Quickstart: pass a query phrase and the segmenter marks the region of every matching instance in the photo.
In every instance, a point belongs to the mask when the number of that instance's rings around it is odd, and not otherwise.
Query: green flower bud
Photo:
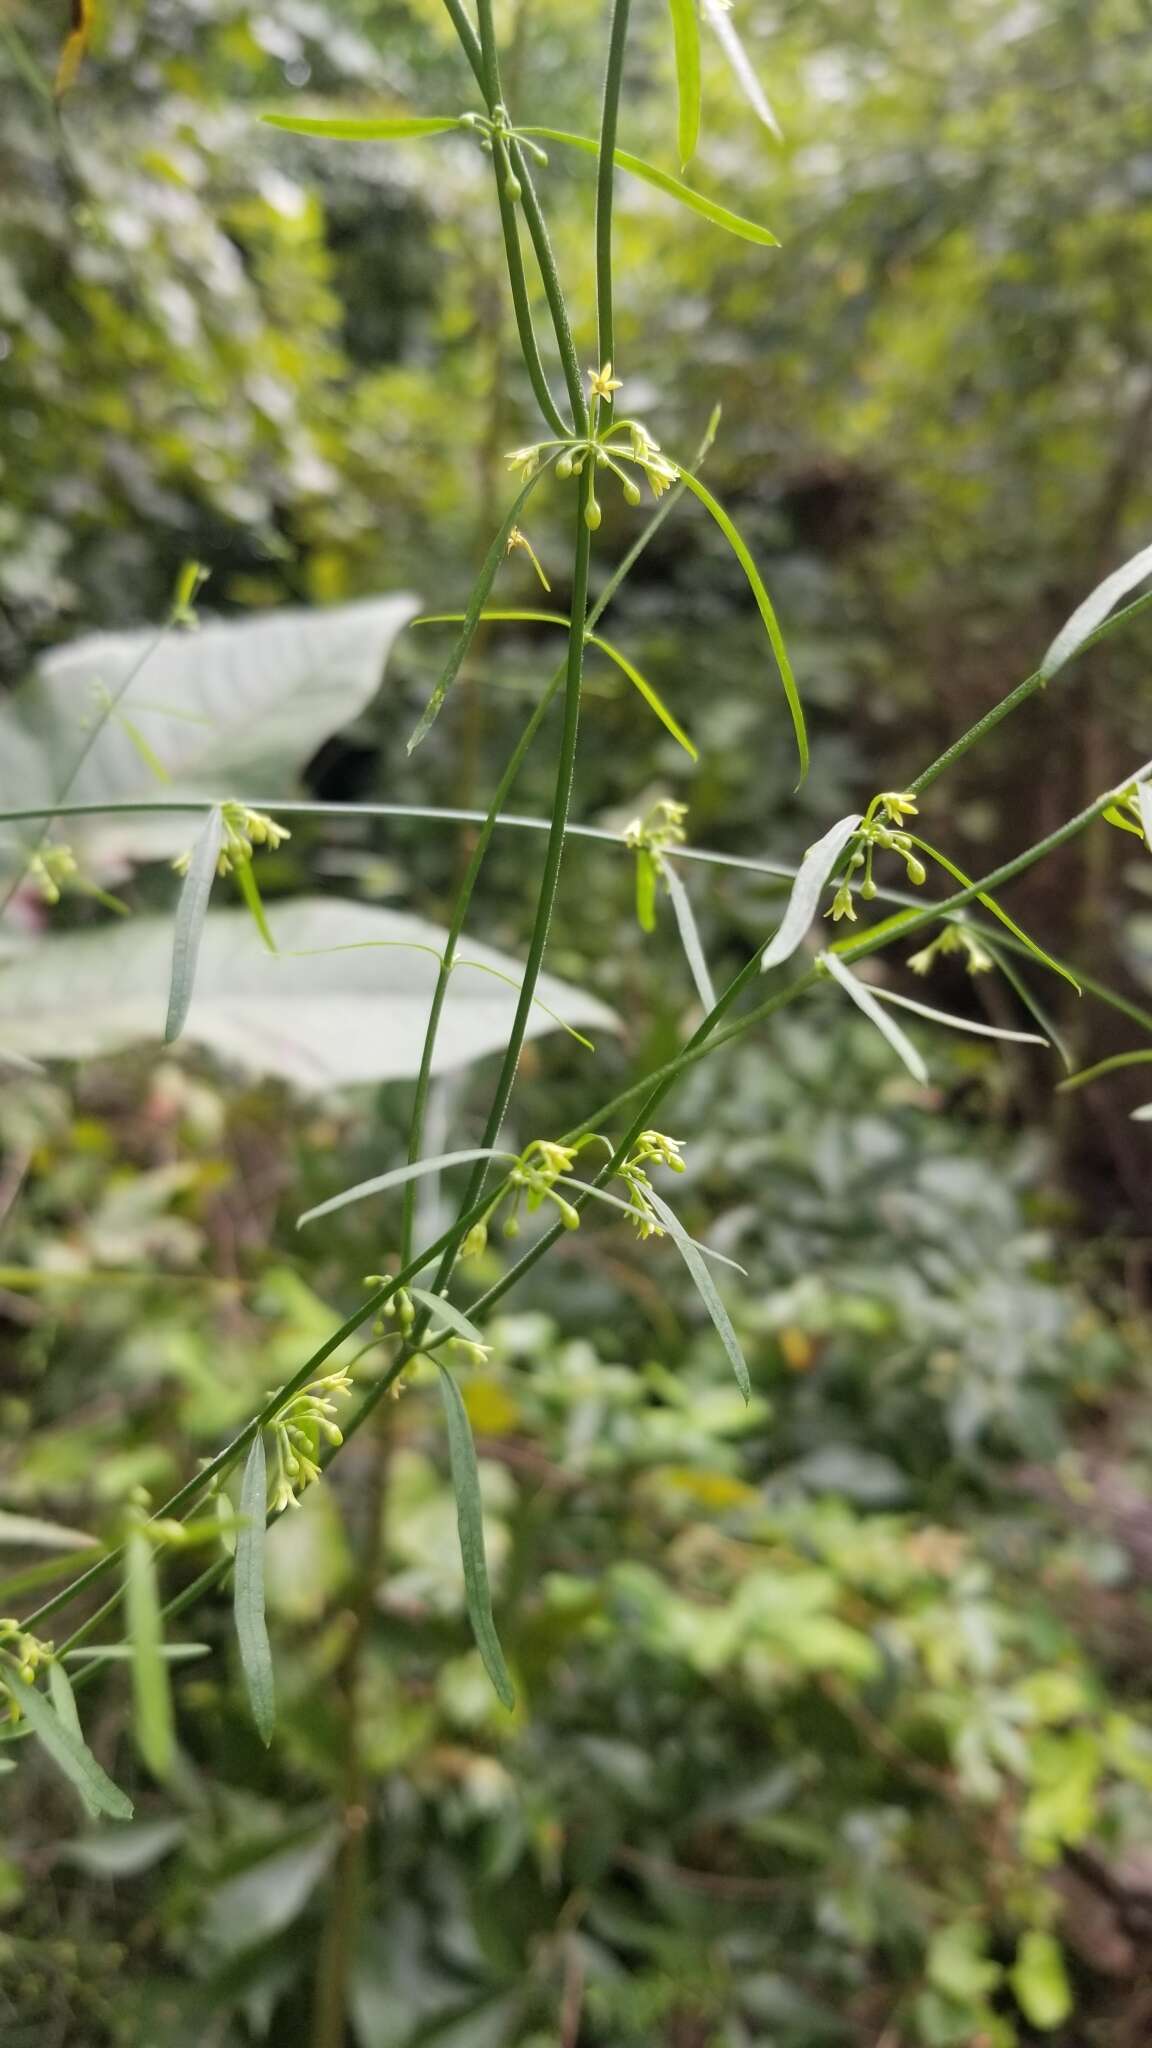
[[[641,502],[641,491],[632,479],[627,479],[623,485],[623,492],[628,505],[635,507]]]
[[[926,870],[922,862],[913,855],[908,855],[906,863],[907,873],[910,881],[918,887],[926,881]]]
[[[556,476],[562,480],[570,478],[573,472],[573,457],[566,452],[561,454],[556,463]]]
[[[505,195],[514,203],[520,200],[522,193],[521,183],[513,173],[506,178],[504,185]]]
[[[584,517],[586,525],[590,531],[595,531],[601,526],[602,516],[600,505],[594,496],[590,496],[584,508]]]

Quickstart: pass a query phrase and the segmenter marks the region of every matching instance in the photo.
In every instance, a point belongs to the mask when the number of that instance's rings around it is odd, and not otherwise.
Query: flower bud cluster
[[[849,859],[847,872],[836,892],[827,915],[835,921],[857,919],[851,879],[863,868],[864,875],[858,889],[861,900],[872,901],[878,892],[872,871],[873,857],[876,850],[896,852],[904,860],[908,880],[917,887],[926,881],[927,871],[914,849],[913,835],[902,829],[904,819],[918,813],[917,800],[909,793],[885,791],[873,798],[861,823],[855,847]]]
[[[319,1455],[322,1441],[338,1447],[344,1439],[334,1419],[336,1400],[349,1395],[352,1380],[343,1367],[309,1385],[290,1400],[271,1425],[278,1463],[270,1504],[274,1513],[299,1504],[299,1495],[322,1475]]]
[[[217,873],[223,877],[232,872],[234,868],[250,862],[255,848],[262,845],[275,852],[291,835],[290,831],[266,814],[249,808],[233,800],[228,800],[221,805],[223,828],[222,844],[217,860]],[[190,848],[178,856],[171,863],[177,874],[186,875],[193,855]]]
[[[53,1659],[54,1646],[25,1631],[18,1619],[0,1617],[0,1645],[16,1663],[20,1678],[28,1685],[34,1684],[41,1669]],[[20,1719],[21,1710],[15,1698],[8,1693],[7,1719],[14,1722]],[[0,1692],[6,1691],[0,1678]]]

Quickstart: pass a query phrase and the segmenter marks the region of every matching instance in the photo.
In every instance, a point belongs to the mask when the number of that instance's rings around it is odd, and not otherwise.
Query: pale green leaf
[[[163,1654],[163,1630],[154,1552],[151,1542],[140,1528],[130,1533],[125,1549],[125,1585],[127,1626],[133,1653],[132,1665],[135,1737],[140,1754],[155,1778],[163,1782],[169,1775],[176,1755],[172,1703],[167,1669]]]
[[[238,860],[234,869],[237,885],[266,950],[272,954],[277,954],[278,948],[269,924],[251,860]]]
[[[778,239],[766,228],[739,215],[687,186],[670,174],[624,150],[616,149],[613,154],[616,165],[624,171],[645,181],[716,225],[742,238],[762,246],[779,246]],[[593,157],[599,157],[599,143],[592,138],[544,127],[532,127],[521,130],[524,134],[575,148]]]
[[[413,1298],[440,1318],[444,1325],[466,1341],[487,1350],[490,1346],[480,1330],[452,1303],[442,1296],[418,1287],[413,1287],[408,1290]],[[430,1336],[442,1335],[443,1331],[430,1333]]]
[[[653,1190],[648,1190],[648,1198],[683,1259],[702,1302],[719,1336],[744,1399],[750,1402],[752,1390],[746,1361],[725,1307],[699,1248],[685,1230],[666,1201]]]
[[[666,854],[663,861],[663,878],[669,893],[684,954],[700,1001],[706,1013],[716,1006],[716,996],[688,892]]]
[[[928,1073],[920,1054],[902,1030],[886,1012],[873,991],[860,981],[834,953],[824,951],[818,957],[820,963],[875,1026],[914,1078],[922,1085],[928,1085]]]
[[[475,1447],[465,1406],[451,1372],[436,1360],[446,1418],[451,1475],[456,1500],[458,1528],[464,1574],[467,1609],[475,1641],[494,1688],[503,1705],[511,1710],[515,1703],[515,1695],[493,1620],[485,1552],[482,1511]]]
[[[178,900],[173,931],[171,971],[164,1043],[174,1043],[183,1029],[191,1001],[203,931],[223,837],[223,814],[218,805],[209,814],[193,848]]]
[[[22,1547],[70,1550],[86,1546],[96,1546],[97,1539],[80,1531],[34,1517],[0,1509],[0,1545],[9,1544]]]
[[[361,1182],[303,1213],[297,1218],[297,1227],[351,1204],[452,1166],[499,1158],[513,1161],[516,1155],[496,1151],[491,1148],[470,1148],[416,1161]]]
[[[886,988],[875,988],[872,993],[883,1001],[905,1009],[933,1022],[961,1032],[1011,1042],[1045,1045],[1049,1042],[1039,1034],[995,1026],[985,1022],[948,1013]]]
[[[853,813],[840,820],[807,850],[797,872],[781,922],[761,957],[761,971],[769,971],[785,963],[796,951],[802,942],[817,911],[823,890],[839,859],[860,825],[861,816]]]
[[[256,1431],[243,1473],[239,1510],[243,1525],[237,1533],[234,1578],[234,1621],[245,1684],[255,1724],[265,1747],[271,1742],[275,1726],[275,1691],[273,1666],[265,1618],[265,1585],[264,1564],[267,1500],[266,1461],[263,1433]]]
[[[1152,574],[1152,544],[1139,551],[1098,585],[1073,613],[1051,643],[1040,664],[1039,673],[1048,681],[1071,659],[1123,596]]]
[[[276,906],[277,958],[254,943],[247,911],[210,910],[203,929],[193,1000],[183,1038],[247,1074],[278,1076],[306,1093],[415,1075],[419,1069],[429,1008],[447,935],[443,929],[389,908],[331,897],[300,897]],[[170,973],[172,930],[168,919],[142,917],[109,929],[61,932],[0,964],[0,1050],[69,1059],[102,1057],[159,1039],[157,1011]],[[452,974],[437,1042],[434,1072],[448,1073],[505,1046],[523,978],[521,962],[471,941],[468,964],[460,961]],[[619,1029],[615,1015],[594,996],[544,973],[527,1027],[532,1038],[553,1029],[556,1019],[600,1033]]]
[[[705,17],[720,42],[729,65],[748,103],[764,126],[778,139],[782,139],[780,126],[735,28],[725,0],[701,0]]]
[[[48,1665],[48,1687],[50,1698],[62,1724],[77,1741],[83,1744],[83,1737],[75,1695],[68,1675],[63,1665],[57,1658]],[[78,1785],[77,1789],[89,1818],[96,1819],[102,1810],[91,1788],[86,1785]]]
[[[32,1734],[85,1801],[91,1800],[100,1811],[113,1818],[130,1820],[133,1813],[132,1803],[107,1775],[83,1742],[63,1721],[44,1695],[24,1682],[11,1658],[3,1655],[0,1659],[0,1677],[21,1711]]]

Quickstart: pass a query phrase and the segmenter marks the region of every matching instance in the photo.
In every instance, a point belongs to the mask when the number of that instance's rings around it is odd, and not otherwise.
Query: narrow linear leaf
[[[1107,1074],[1152,1061],[1152,1049],[1144,1048],[1113,1055],[1073,1074],[1058,1084],[1058,1092],[1071,1092],[1091,1083]]]
[[[499,1699],[510,1711],[515,1706],[515,1694],[493,1620],[485,1551],[481,1500],[475,1447],[465,1405],[452,1373],[436,1360],[446,1418],[451,1476],[456,1500],[458,1528],[469,1619],[480,1656]]]
[[[427,136],[460,128],[464,125],[458,116],[385,116],[365,117],[343,116],[311,116],[268,112],[261,116],[263,123],[287,132],[357,141],[398,140]]]
[[[610,658],[633,685],[671,735],[694,761],[698,760],[698,750],[652,686],[628,658],[612,644],[592,632],[585,636],[588,643]]]
[[[929,1075],[920,1054],[902,1030],[886,1012],[872,990],[859,980],[835,954],[826,951],[818,955],[818,960],[880,1032],[915,1079],[922,1085],[928,1085]]]
[[[507,622],[552,624],[568,630],[570,626],[570,617],[561,613],[542,610],[515,608],[495,608],[483,607],[480,614],[480,622]],[[419,615],[410,622],[413,627],[439,624],[462,623],[467,615],[462,611]]]
[[[238,860],[233,870],[239,891],[258,931],[266,950],[273,955],[277,954],[278,948],[271,930],[251,860]]]
[[[669,0],[674,45],[678,106],[677,140],[679,161],[682,169],[686,168],[694,154],[698,143],[701,115],[701,71],[700,42],[695,0]]]
[[[1146,847],[1152,852],[1152,783],[1144,781],[1137,783],[1137,798],[1140,818]]]
[[[1048,681],[1068,662],[1112,610],[1116,603],[1139,583],[1152,574],[1152,544],[1139,551],[1098,585],[1073,613],[1051,643],[1040,664],[1039,673]]]
[[[958,1031],[1010,1042],[1047,1045],[1048,1039],[1036,1033],[995,1026],[979,1020],[953,1015],[892,990],[877,988],[870,992],[884,1002],[906,1009],[926,1019]]]
[[[470,1148],[414,1162],[362,1182],[303,1213],[297,1218],[297,1228],[322,1216],[423,1175],[439,1172],[449,1166],[496,1158],[513,1159],[516,1155],[488,1148]]]
[[[669,858],[664,856],[663,875],[672,905],[685,957],[700,1001],[706,1012],[710,1012],[716,1006],[716,997],[688,892]]]
[[[40,1063],[22,1054],[12,1051],[2,1051],[0,1055],[0,1075],[7,1071],[22,1076],[41,1076],[47,1071]]]
[[[466,608],[461,631],[414,731],[407,743],[407,750],[410,755],[424,738],[434,722],[457,676],[474,638],[485,602],[500,567],[507,556],[509,537],[518,523],[523,508],[544,471],[540,471],[525,482],[507,514],[490,548],[474,585]]]
[[[680,478],[688,490],[703,504],[719,527],[740,563],[754,595],[778,668],[792,720],[800,763],[800,781],[807,775],[809,762],[807,733],[801,701],[782,633],[770,598],[746,544],[730,517],[703,484],[688,472],[681,469]]]
[[[442,1296],[418,1287],[413,1287],[408,1290],[413,1298],[440,1318],[446,1326],[463,1339],[486,1350],[490,1347],[480,1330],[452,1303]]]
[[[163,1654],[163,1628],[153,1546],[141,1529],[131,1532],[125,1548],[125,1588],[128,1631],[133,1653],[132,1663],[135,1733],[138,1750],[153,1776],[161,1782],[169,1776],[175,1757],[173,1711],[167,1670]]]
[[[1048,1010],[997,944],[982,929],[981,942],[1025,1008],[1034,1019],[1063,1064],[1066,1074],[1073,1071],[1074,1060],[1067,1040]]]
[[[807,850],[797,872],[781,922],[761,958],[761,971],[768,971],[785,963],[800,946],[816,913],[823,890],[841,855],[861,823],[861,815],[854,813],[843,818]]]
[[[636,892],[635,896],[637,920],[641,930],[649,934],[654,931],[656,923],[656,886],[657,872],[654,860],[648,849],[642,846],[637,849],[636,862]]]
[[[976,898],[1026,949],[1036,959],[1069,983],[1078,995],[1082,994],[1081,986],[1069,969],[1048,953],[1017,925],[990,894],[979,892]],[[912,844],[923,852],[963,887],[970,889],[973,885],[972,879],[935,847],[917,837],[912,837]]]
[[[178,1038],[185,1024],[192,996],[201,940],[223,835],[222,807],[214,806],[194,846],[177,905],[174,928],[170,987],[164,1042],[170,1044]]]
[[[236,1537],[233,1612],[242,1670],[254,1722],[265,1747],[271,1743],[276,1719],[274,1673],[265,1616],[265,1544],[267,1501],[266,1457],[262,1430],[256,1431],[244,1469],[238,1510],[243,1524]]]
[[[634,1204],[610,1193],[607,1189],[569,1175],[557,1175],[557,1184],[575,1189],[581,1195],[606,1204],[634,1221],[637,1213]],[[737,1261],[690,1237],[689,1241],[703,1257],[747,1277],[747,1270]]]
[[[106,1644],[82,1647],[62,1653],[68,1662],[93,1663],[127,1661],[134,1655],[131,1643]],[[199,1643],[166,1643],[161,1645],[160,1654],[166,1663],[174,1663],[192,1661],[213,1653],[210,1645]]]
[[[68,1674],[57,1658],[48,1665],[48,1687],[50,1698],[62,1724],[77,1741],[83,1744],[83,1737],[76,1700]],[[98,1818],[102,1809],[91,1788],[85,1785],[77,1787],[83,1804],[90,1819]]]
[[[653,1190],[648,1190],[648,1198],[683,1259],[702,1302],[719,1336],[732,1368],[738,1386],[746,1402],[751,1400],[752,1389],[746,1361],[727,1312],[701,1253],[665,1200]]]
[[[60,98],[73,86],[88,48],[95,19],[95,0],[71,0],[71,24],[69,33],[60,54],[54,84],[55,97]]]
[[[783,140],[780,126],[734,26],[724,0],[702,0],[703,13],[720,42],[729,65],[749,104],[763,125],[779,140]]]
[[[162,784],[171,784],[172,778],[170,773],[137,725],[126,717],[121,711],[116,716],[117,722],[151,775]]]
[[[81,1531],[35,1517],[0,1509],[0,1545],[7,1544],[69,1551],[87,1546],[97,1547],[97,1539]]]
[[[0,1659],[0,1677],[21,1711],[32,1734],[86,1802],[89,1797],[102,1812],[113,1818],[128,1820],[134,1815],[132,1803],[107,1775],[84,1743],[63,1721],[44,1695],[21,1678],[13,1660],[3,1655]]]
[[[670,174],[624,150],[617,149],[613,152],[615,164],[624,171],[645,181],[716,225],[744,239],[762,246],[779,247],[778,238],[764,227],[741,216],[687,186]],[[599,157],[599,143],[592,138],[543,127],[531,127],[520,130],[522,134],[569,146],[595,157]]]

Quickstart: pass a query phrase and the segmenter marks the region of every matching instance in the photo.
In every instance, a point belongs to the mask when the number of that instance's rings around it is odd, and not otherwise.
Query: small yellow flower
[[[613,394],[622,388],[622,380],[614,377],[610,360],[598,370],[588,370],[591,396],[611,402]]]

